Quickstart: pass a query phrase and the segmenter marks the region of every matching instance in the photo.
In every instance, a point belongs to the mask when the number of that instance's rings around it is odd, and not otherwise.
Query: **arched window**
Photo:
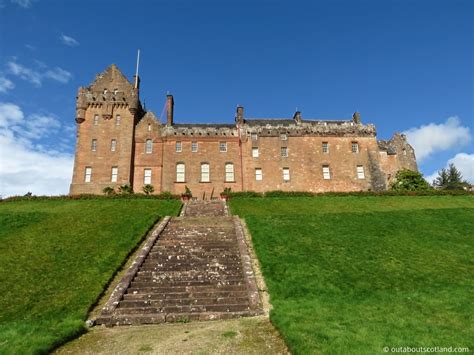
[[[201,182],[210,182],[210,165],[207,163],[201,163]]]
[[[178,163],[176,166],[176,182],[185,182],[185,164],[183,163]]]
[[[233,182],[235,181],[234,172],[234,167],[233,163],[226,163],[225,166],[225,181],[228,182]]]
[[[152,152],[152,141],[151,139],[147,139],[146,141],[146,145],[145,152],[147,154],[151,154]]]

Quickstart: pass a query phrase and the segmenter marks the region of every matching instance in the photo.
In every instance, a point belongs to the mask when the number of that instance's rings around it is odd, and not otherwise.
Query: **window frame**
[[[111,139],[111,143],[110,150],[111,152],[115,152],[117,147],[117,139]]]
[[[255,168],[255,181],[263,181],[263,172],[262,168]]]
[[[288,140],[288,136],[287,133],[280,133],[280,140],[282,141],[286,141]]]
[[[330,166],[328,165],[323,165],[322,167],[323,179],[326,180],[331,180],[331,173]]]
[[[191,144],[191,152],[194,153],[198,152],[198,142],[196,141],[192,141]]]
[[[322,153],[327,154],[329,153],[329,142],[322,142]]]
[[[179,183],[185,183],[186,181],[186,167],[184,162],[180,162],[176,163],[175,174],[176,172],[176,182]],[[182,165],[182,171],[178,171],[180,170],[177,168],[181,167]],[[182,179],[180,176],[182,173]]]
[[[361,180],[365,179],[365,170],[363,165],[357,165],[356,167],[356,171],[357,177],[360,181]]]
[[[86,166],[84,172],[84,183],[91,183],[92,181],[92,167],[90,166]]]
[[[286,157],[284,158],[288,157],[289,153],[288,152],[288,147],[281,147],[280,152],[281,157]],[[285,152],[285,154],[282,153]]]
[[[151,185],[152,183],[152,169],[150,168],[146,168],[144,169],[144,173],[143,184],[146,185]]]
[[[259,158],[259,148],[257,147],[252,147],[252,158]],[[256,151],[256,155],[255,153]]]
[[[286,182],[290,181],[290,168],[288,167],[284,167],[282,171],[283,175],[283,181]],[[284,173],[286,172],[287,174]]]
[[[117,182],[118,180],[118,168],[117,166],[113,166],[111,169],[111,182]]]
[[[219,152],[225,152],[229,151],[227,149],[227,142],[223,141],[220,141],[219,144]]]
[[[146,139],[145,146],[145,154],[152,154],[153,150],[153,140],[151,139]]]
[[[225,163],[225,182],[235,182],[235,173],[234,164],[230,162],[226,162],[228,163]],[[229,176],[233,177],[231,178],[233,179],[229,179]],[[228,169],[229,166],[232,169]]]
[[[200,182],[203,183],[209,183],[211,182],[210,175],[210,164],[207,162],[202,162],[200,165]],[[204,170],[205,167],[207,167],[207,171]]]
[[[92,152],[96,152],[97,150],[97,139],[92,139],[91,142],[91,150]]]
[[[356,154],[360,152],[360,150],[359,143],[356,141],[352,141],[351,144],[351,152]]]
[[[253,141],[257,141],[258,139],[258,134],[256,133],[251,133],[251,140]]]
[[[182,142],[180,141],[176,141],[175,144],[175,152],[180,153],[182,152]]]
[[[94,114],[93,121],[93,125],[96,126],[99,124],[99,114]]]

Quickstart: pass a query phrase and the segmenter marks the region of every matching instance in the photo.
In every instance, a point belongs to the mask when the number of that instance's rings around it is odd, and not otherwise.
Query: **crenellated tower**
[[[144,114],[139,97],[139,78],[135,78],[135,85],[129,82],[116,65],[112,64],[103,73],[99,74],[90,86],[79,88],[76,105],[77,138],[75,159],[72,183],[70,189],[71,194],[91,193],[100,194],[104,187],[127,184],[133,185],[134,173],[134,135],[136,123]]]

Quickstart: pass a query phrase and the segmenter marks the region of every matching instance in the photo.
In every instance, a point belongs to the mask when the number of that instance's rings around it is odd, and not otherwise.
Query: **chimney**
[[[359,112],[355,112],[353,115],[353,122],[357,124],[360,124],[361,122],[361,117]]]
[[[244,122],[244,109],[243,107],[239,105],[236,110],[236,115],[235,120],[238,125],[242,125]]]
[[[302,120],[301,116],[301,112],[300,111],[296,111],[293,117],[294,120],[296,124],[300,124]]]
[[[167,98],[166,108],[167,114],[167,124],[168,126],[172,126],[173,124],[173,120],[174,104],[174,100],[172,95],[168,93]]]
[[[138,92],[140,88],[140,81],[141,81],[139,76],[138,75],[134,75],[134,87],[137,91]]]

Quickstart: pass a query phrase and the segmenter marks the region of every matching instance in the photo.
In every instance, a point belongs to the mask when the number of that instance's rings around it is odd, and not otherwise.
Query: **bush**
[[[313,197],[315,193],[304,191],[288,191],[277,190],[273,191],[265,192],[264,197]]]
[[[122,194],[133,194],[133,190],[131,186],[127,184],[126,184],[119,186],[119,192]]]
[[[154,192],[154,188],[153,185],[149,184],[147,184],[143,186],[142,189],[145,194],[148,195],[152,194]]]
[[[252,191],[245,191],[241,192],[232,192],[227,196],[234,198],[238,198],[240,197],[245,198],[250,197],[254,198],[256,197],[258,198],[263,197],[263,194]]]
[[[395,181],[390,184],[390,189],[396,191],[424,191],[432,189],[428,183],[423,177],[421,173],[406,169],[398,171],[395,177]]]
[[[115,194],[115,192],[114,188],[109,186],[110,187],[106,187],[102,190],[105,195],[111,195]]]

